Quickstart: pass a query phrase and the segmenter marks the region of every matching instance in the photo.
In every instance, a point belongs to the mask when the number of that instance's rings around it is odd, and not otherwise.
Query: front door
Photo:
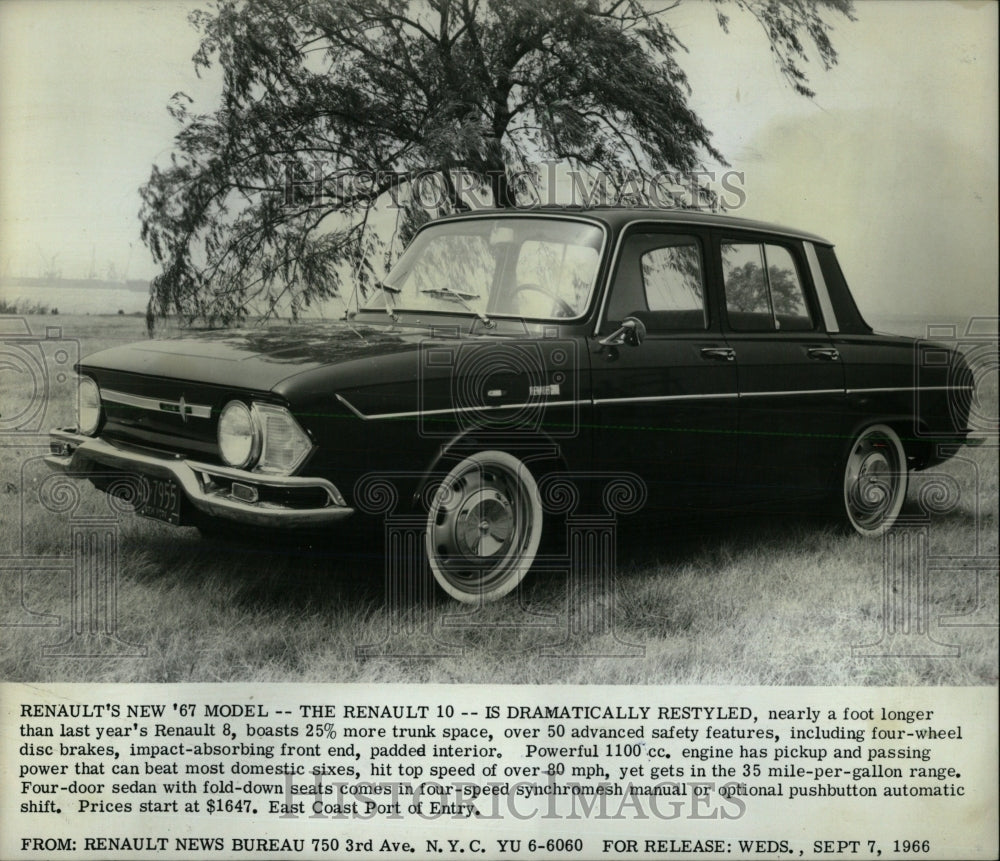
[[[649,491],[648,508],[659,511],[693,511],[727,498],[736,475],[737,383],[736,365],[708,299],[706,274],[707,237],[698,231],[673,232],[639,224],[624,237],[597,335],[590,340],[592,385],[595,421],[595,462],[608,469],[635,472],[646,481]],[[639,344],[602,345],[627,317],[637,317],[645,327],[646,337]]]

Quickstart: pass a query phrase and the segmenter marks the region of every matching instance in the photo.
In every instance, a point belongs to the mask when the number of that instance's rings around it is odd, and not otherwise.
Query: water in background
[[[149,294],[145,291],[105,286],[106,282],[100,282],[95,286],[73,286],[21,285],[5,281],[0,286],[0,297],[8,303],[38,305],[57,310],[62,314],[117,314],[120,309],[124,314],[145,313]],[[323,303],[316,303],[301,314],[303,318],[339,319],[344,313],[344,301],[335,298]],[[276,309],[278,316],[284,318],[288,316],[287,303],[280,303]]]
[[[145,313],[149,293],[144,291],[103,286],[108,282],[99,282],[98,286],[67,287],[34,285],[20,285],[4,282],[0,287],[0,297],[8,302],[36,304],[57,309],[63,314],[117,314],[120,309],[124,314]],[[872,316],[866,321],[878,331],[926,338],[929,325],[952,324],[959,336],[965,332],[969,320],[960,320],[950,316],[910,315]],[[305,310],[301,317],[336,319],[343,315],[344,303],[341,299],[333,299]],[[277,310],[280,317],[287,318],[287,309],[279,306]]]
[[[146,292],[128,289],[102,286],[88,287],[72,287],[24,285],[5,283],[0,288],[0,296],[8,303],[39,305],[58,310],[62,314],[117,314],[120,309],[126,314],[145,313],[148,296]]]

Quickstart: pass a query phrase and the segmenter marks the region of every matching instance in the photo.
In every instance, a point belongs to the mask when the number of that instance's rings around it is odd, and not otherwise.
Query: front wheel
[[[888,425],[874,425],[861,432],[853,443],[845,464],[843,487],[843,503],[846,516],[854,530],[865,537],[877,537],[887,531],[895,521],[903,504],[907,486],[907,467],[904,449],[896,432]]]
[[[537,483],[526,465],[512,455],[499,451],[486,451],[469,456],[454,467],[440,485],[430,506],[425,541],[430,567],[437,582],[450,596],[464,603],[477,603],[495,600],[511,592],[527,574],[536,555],[542,534],[543,510]]]

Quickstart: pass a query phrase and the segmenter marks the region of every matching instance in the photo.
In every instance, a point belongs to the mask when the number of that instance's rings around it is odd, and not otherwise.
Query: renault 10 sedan
[[[432,575],[448,594],[465,603],[496,599],[516,588],[535,560],[548,520],[540,485],[549,477],[638,476],[645,485],[647,516],[720,511],[764,502],[793,507],[833,497],[846,523],[863,536],[877,536],[893,525],[906,495],[908,471],[934,466],[969,439],[968,418],[974,377],[961,355],[947,345],[873,333],[853,300],[830,242],[813,234],[727,216],[681,211],[544,209],[528,211],[480,211],[426,223],[359,311],[338,322],[210,332],[107,349],[81,361],[78,427],[52,430],[49,465],[112,492],[135,479],[135,510],[148,517],[203,529],[326,531],[372,508],[357,496],[371,491],[373,476],[426,521],[424,546]]]

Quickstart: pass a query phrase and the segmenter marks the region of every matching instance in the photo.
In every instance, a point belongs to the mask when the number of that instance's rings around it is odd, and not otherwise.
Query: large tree
[[[287,303],[292,312],[340,293],[345,275],[363,292],[372,277],[371,259],[383,247],[370,219],[373,207],[392,201],[404,236],[426,213],[427,203],[441,210],[461,209],[482,199],[498,206],[516,205],[530,171],[544,159],[559,160],[581,171],[631,185],[666,171],[681,174],[698,170],[705,158],[726,164],[689,100],[691,90],[677,58],[685,49],[668,21],[679,0],[216,0],[213,8],[190,16],[202,39],[194,60],[199,72],[217,65],[223,78],[220,105],[209,113],[195,113],[184,93],[175,95],[169,108],[180,125],[169,166],[156,166],[142,191],[142,237],[163,269],[151,287],[150,315],[173,314],[225,324]],[[825,14],[852,16],[851,0],[728,0],[738,11],[755,17],[765,31],[777,66],[796,92],[811,96],[803,66],[812,55],[827,69],[837,60]],[[716,0],[717,21],[726,29],[723,0]],[[410,193],[415,177],[420,177],[422,199]]]

